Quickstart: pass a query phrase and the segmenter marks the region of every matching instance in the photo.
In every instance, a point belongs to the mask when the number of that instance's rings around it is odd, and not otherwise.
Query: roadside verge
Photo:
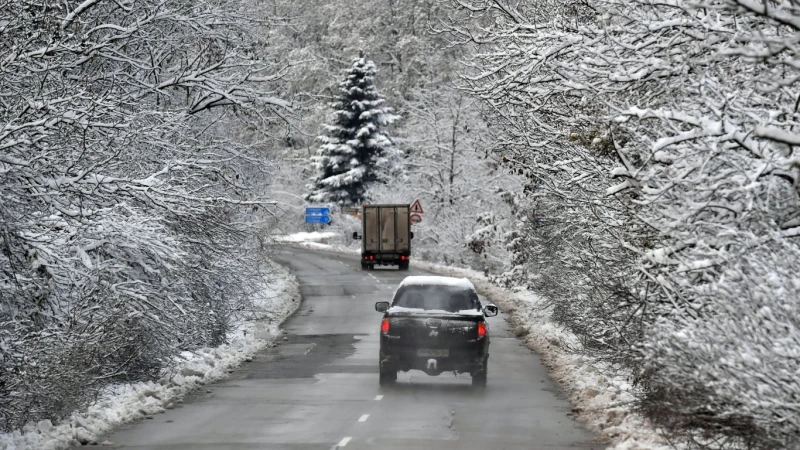
[[[251,359],[257,352],[270,345],[281,332],[280,326],[300,305],[299,283],[289,270],[273,262],[270,266],[271,281],[264,284],[263,290],[254,300],[256,309],[251,320],[240,320],[228,335],[228,343],[217,347],[211,347],[180,353],[169,371],[156,381],[116,385],[106,390],[94,404],[85,410],[74,413],[70,419],[55,426],[48,420],[26,425],[23,429],[0,435],[0,450],[59,450],[78,445],[114,445],[109,442],[97,442],[100,437],[122,424],[151,417],[177,406],[186,394],[202,386],[225,378],[233,368]]]

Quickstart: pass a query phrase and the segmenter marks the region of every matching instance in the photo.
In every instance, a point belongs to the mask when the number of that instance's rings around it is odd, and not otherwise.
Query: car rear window
[[[392,305],[407,308],[430,310],[441,310],[454,313],[459,311],[480,309],[480,302],[477,293],[473,290],[465,289],[457,287],[440,285],[408,285],[400,288],[395,295]]]

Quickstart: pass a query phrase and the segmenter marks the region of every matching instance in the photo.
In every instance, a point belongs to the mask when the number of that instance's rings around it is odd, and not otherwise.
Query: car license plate
[[[417,354],[421,357],[449,357],[449,349],[418,349]]]

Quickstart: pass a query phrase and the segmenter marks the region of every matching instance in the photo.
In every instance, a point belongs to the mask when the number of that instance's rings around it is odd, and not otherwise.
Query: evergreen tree
[[[369,184],[380,180],[379,169],[394,152],[392,141],[383,130],[384,126],[393,122],[398,117],[390,113],[392,109],[384,105],[385,100],[378,92],[374,84],[376,70],[374,62],[365,60],[363,56],[356,60],[344,79],[339,85],[340,95],[338,100],[331,105],[334,109],[333,124],[325,126],[327,134],[318,138],[323,142],[316,155],[312,157],[317,173],[309,187],[313,190],[304,198],[308,201],[316,203],[331,203],[343,206],[352,206],[360,204],[364,201]]]

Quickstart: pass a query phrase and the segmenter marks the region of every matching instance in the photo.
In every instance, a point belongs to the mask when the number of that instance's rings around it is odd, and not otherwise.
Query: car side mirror
[[[353,232],[353,234],[352,236],[354,240],[360,240],[361,238],[358,233],[359,232]]]
[[[410,232],[410,239],[414,239],[414,232]]]
[[[483,309],[483,312],[486,317],[493,317],[499,314],[499,310],[495,305],[491,304],[488,304],[490,305],[486,305]]]
[[[375,306],[375,310],[382,313],[386,312],[389,308],[390,306],[389,302],[388,302],[382,301],[384,302],[376,302]]]

